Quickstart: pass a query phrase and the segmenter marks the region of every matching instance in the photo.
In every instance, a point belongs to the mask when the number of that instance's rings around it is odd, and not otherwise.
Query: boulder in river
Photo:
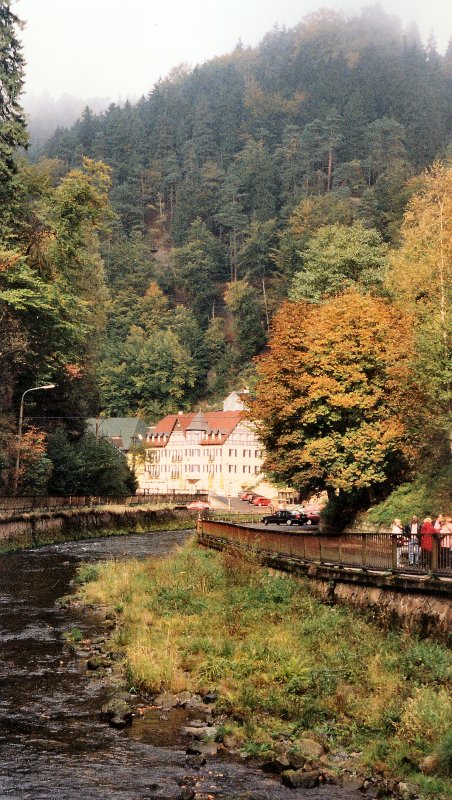
[[[132,723],[133,710],[132,706],[127,701],[120,697],[114,696],[102,706],[101,713],[101,718],[109,722],[112,727],[124,727]]]
[[[317,770],[306,771],[298,770],[287,770],[282,773],[282,781],[284,785],[293,788],[304,788],[308,789],[313,788],[318,785],[320,775]]]

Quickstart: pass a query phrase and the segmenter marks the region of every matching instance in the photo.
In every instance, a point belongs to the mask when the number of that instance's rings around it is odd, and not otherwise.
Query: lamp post
[[[23,417],[24,407],[24,401],[25,395],[32,391],[43,390],[50,390],[55,388],[55,384],[48,384],[28,389],[22,394],[20,405],[18,429],[17,449],[16,458],[14,478],[14,493],[16,493],[19,479],[20,455],[20,449],[22,434]]]

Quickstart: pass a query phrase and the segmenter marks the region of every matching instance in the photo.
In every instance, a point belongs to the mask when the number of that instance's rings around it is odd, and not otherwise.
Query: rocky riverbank
[[[185,747],[187,765],[195,769],[200,768],[213,757],[238,760],[262,769],[265,773],[277,776],[285,787],[300,789],[312,789],[326,784],[341,787],[353,792],[359,791],[365,798],[383,798],[393,797],[399,800],[417,800],[420,796],[418,786],[403,780],[389,779],[382,774],[365,768],[362,761],[362,753],[331,748],[327,738],[314,731],[303,731],[297,737],[281,734],[275,739],[272,749],[260,755],[251,754],[240,747],[240,741],[230,730],[234,719],[216,709],[218,695],[214,690],[201,694],[185,691],[177,693],[167,692],[151,695],[141,695],[134,689],[128,691],[115,679],[115,665],[118,661],[118,652],[110,649],[108,639],[101,636],[92,641],[84,641],[74,647],[77,658],[84,661],[88,679],[110,679],[111,696],[99,710],[100,717],[107,724],[116,729],[139,727],[141,740],[148,726],[153,739],[161,738],[168,743]],[[193,800],[196,796],[195,788],[187,786],[183,795],[184,800]],[[434,765],[425,758],[424,770],[427,774]],[[254,795],[242,795],[250,800]]]
[[[446,798],[448,731],[452,708],[447,694],[450,656],[443,647],[399,634],[388,634],[349,610],[327,607],[314,598],[308,583],[263,569],[228,553],[226,557],[189,546],[168,558],[150,563],[102,564],[98,574],[78,573],[83,585],[75,602],[101,611],[107,631],[103,640],[76,646],[88,676],[109,682],[111,695],[101,711],[105,721],[134,735],[183,747],[188,758],[223,758],[260,767],[283,786],[302,791],[327,785],[371,797],[393,796],[405,800],[417,797]]]

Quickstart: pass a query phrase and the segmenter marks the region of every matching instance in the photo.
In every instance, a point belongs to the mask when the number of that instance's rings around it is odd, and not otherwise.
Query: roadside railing
[[[369,532],[334,535],[316,532],[263,530],[241,524],[201,518],[198,523],[198,532],[226,539],[237,544],[265,552],[274,553],[316,563],[371,570],[400,572],[405,573],[442,575],[452,577],[452,550],[441,545],[442,539],[440,534],[431,536],[432,550],[427,550],[414,543],[403,544],[397,535],[388,533]]]
[[[207,493],[198,493],[194,495],[188,492],[179,493],[171,492],[166,494],[159,493],[153,494],[139,494],[123,497],[81,496],[54,497],[48,496],[28,496],[0,497],[0,514],[22,513],[32,511],[54,511],[59,509],[82,508],[113,505],[129,506],[148,505],[162,505],[168,503],[173,503],[184,505],[196,500],[207,501]]]

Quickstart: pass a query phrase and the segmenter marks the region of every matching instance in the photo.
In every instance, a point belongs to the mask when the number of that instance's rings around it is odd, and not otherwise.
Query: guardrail
[[[198,532],[222,538],[239,545],[248,547],[260,551],[274,553],[316,563],[373,570],[445,576],[452,577],[452,550],[441,546],[442,537],[438,534],[432,536],[432,550],[421,549],[415,542],[408,544],[402,544],[399,536],[388,533],[369,532],[334,535],[321,533],[297,531],[285,532],[263,529],[222,521],[200,518],[198,522]]]
[[[9,497],[0,497],[0,513],[21,513],[34,510],[43,511],[52,511],[60,509],[116,505],[128,506],[143,505],[162,505],[168,503],[187,504],[194,500],[207,501],[207,493],[171,493],[164,494],[139,494],[123,497],[79,496],[54,497],[48,496],[35,496],[23,497],[19,496]]]

